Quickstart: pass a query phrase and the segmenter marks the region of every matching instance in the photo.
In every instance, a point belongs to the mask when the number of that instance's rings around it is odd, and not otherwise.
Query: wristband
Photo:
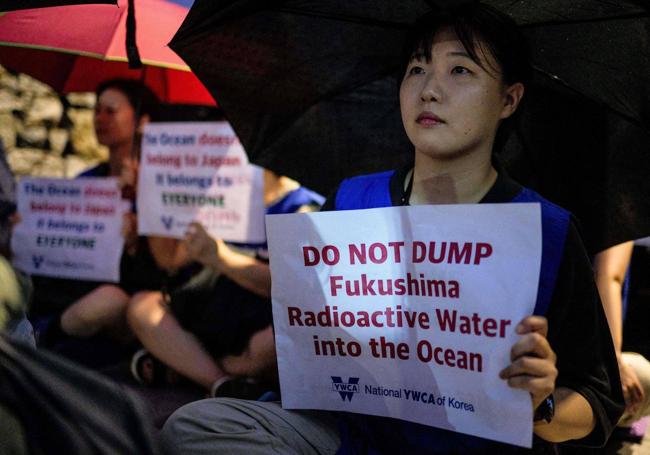
[[[552,393],[548,396],[547,396],[537,408],[534,413],[534,417],[533,421],[538,422],[543,420],[550,424],[554,416],[555,412],[555,406],[554,397]]]

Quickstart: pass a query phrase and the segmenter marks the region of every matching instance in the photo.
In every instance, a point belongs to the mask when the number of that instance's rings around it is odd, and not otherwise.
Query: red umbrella
[[[139,70],[128,69],[126,48],[127,0],[119,0],[117,7],[110,5],[80,5],[33,9],[10,12],[0,16],[0,64],[8,68],[28,74],[48,84],[61,93],[80,91],[93,91],[100,82],[114,78],[140,79],[158,94],[162,101],[168,103],[214,105],[215,101],[181,58],[176,55],[167,45],[187,14],[186,2],[167,0],[136,0],[137,45],[144,68]]]
[[[98,4],[102,3],[107,4],[116,4],[118,0],[0,0],[0,11],[10,11],[22,9],[48,7],[65,5],[91,3]]]

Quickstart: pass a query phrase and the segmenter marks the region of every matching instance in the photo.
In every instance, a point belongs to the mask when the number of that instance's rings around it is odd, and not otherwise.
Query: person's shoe
[[[140,384],[147,386],[153,386],[165,383],[165,380],[167,372],[167,367],[152,355],[144,348],[135,352],[131,360],[130,369],[132,377]]]

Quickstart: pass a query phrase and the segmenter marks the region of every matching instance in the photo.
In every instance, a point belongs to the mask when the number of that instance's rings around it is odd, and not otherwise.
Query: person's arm
[[[580,420],[586,416],[594,419],[593,431],[581,438],[578,431],[570,443],[582,446],[597,447],[604,445],[624,411],[624,402],[614,347],[593,275],[592,266],[574,222],[571,221],[564,244],[564,251],[550,305],[545,315],[548,320],[548,341],[557,356],[557,370],[556,389],[566,388],[578,395],[588,403],[589,411],[584,410],[571,399],[567,408],[570,412],[561,417],[562,406],[558,405],[558,421],[570,428],[580,424]],[[537,424],[536,433],[545,438],[543,424]]]
[[[255,258],[239,253],[232,249],[221,239],[214,240],[216,253],[213,256],[213,260],[209,265],[218,270],[242,287],[262,297],[271,298],[271,277],[270,268],[268,264]]]
[[[575,224],[571,221],[564,244],[564,250],[550,304],[543,320],[547,321],[548,332],[545,337],[543,325],[537,329],[524,327],[521,340],[513,347],[513,362],[509,368],[515,365],[519,357],[528,359],[524,376],[530,376],[530,387],[519,387],[531,391],[534,407],[547,396],[555,367],[557,374],[552,388],[556,404],[555,416],[550,423],[536,422],[533,428],[536,436],[552,442],[567,441],[571,444],[592,447],[599,447],[604,445],[624,410],[624,401],[613,344],[603,309],[593,277],[593,271]],[[532,370],[532,365],[537,365],[537,370]],[[510,372],[507,377],[517,375]]]
[[[121,234],[124,239],[124,252],[130,256],[134,256],[136,254],[138,241],[137,228],[137,218],[134,213],[129,211],[123,214]]]
[[[633,250],[633,242],[629,241],[609,248],[600,252],[594,257],[594,273],[595,279],[609,326],[616,353],[627,410],[633,413],[644,400],[644,390],[634,370],[625,363],[622,356],[623,324],[622,306],[623,308],[622,296],[623,286]]]
[[[195,260],[222,273],[242,287],[260,296],[270,298],[271,294],[271,279],[270,268],[268,264],[257,259],[237,252],[231,248],[220,239],[213,239],[199,223],[192,223],[189,227],[184,240],[189,256]]]
[[[543,420],[534,423],[534,433],[545,440],[552,442],[563,442],[569,440],[583,438],[593,431],[595,424],[595,419],[589,402],[580,394],[566,387],[556,387],[556,380],[558,373],[556,366],[556,356],[547,339],[548,323],[546,318],[539,316],[530,316],[521,321],[516,328],[517,333],[522,336],[513,346],[511,352],[511,364],[500,373],[500,377],[506,380],[511,387],[529,391],[534,410],[552,393],[555,401],[555,414],[550,423]]]
[[[598,253],[594,259],[594,276],[609,325],[617,356],[619,360],[622,348],[622,291],[633,248],[633,242],[629,241],[612,247]]]
[[[566,387],[557,387],[553,394],[555,402],[555,415],[550,424],[543,420],[534,423],[534,433],[543,439],[552,442],[562,442],[584,438],[591,433],[595,427],[596,423],[593,411],[588,401],[580,394]]]

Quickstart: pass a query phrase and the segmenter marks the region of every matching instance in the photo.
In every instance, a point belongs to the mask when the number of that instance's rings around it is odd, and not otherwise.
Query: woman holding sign
[[[531,71],[524,39],[513,20],[490,7],[472,2],[451,9],[437,10],[421,18],[410,33],[405,49],[399,99],[404,127],[414,149],[414,164],[398,170],[344,180],[324,209],[343,210],[406,205],[538,202],[542,208],[543,242],[541,283],[535,314],[518,322],[515,329],[520,338],[511,348],[511,363],[499,373],[510,387],[529,391],[534,412],[534,450],[540,453],[553,453],[553,444],[568,441],[579,445],[596,446],[604,444],[622,412],[623,405],[615,355],[607,325],[591,273],[591,267],[570,214],[514,182],[493,162],[493,152],[503,129],[519,107]],[[171,417],[163,430],[183,454],[213,451],[263,453],[271,447],[278,452],[291,448],[302,453],[366,453],[370,454],[421,453],[516,453],[527,449],[388,418],[349,414],[337,416],[335,425],[328,414],[284,411],[278,404],[211,400],[188,405]]]
[[[227,244],[223,240],[212,238],[199,223],[191,223],[183,242],[190,257],[205,266],[204,270],[186,284],[164,294],[159,292],[143,292],[136,295],[127,310],[128,321],[137,337],[151,354],[179,373],[202,386],[212,394],[259,397],[262,393],[245,381],[233,381],[230,375],[248,377],[275,376],[275,349],[270,325],[272,321],[270,294],[271,281],[266,242],[259,244]],[[268,170],[264,170],[264,202],[267,214],[286,213],[317,209],[323,201],[322,197],[284,176],[279,176]],[[144,382],[152,382],[156,374],[144,368],[141,358],[136,356],[132,365],[133,375]]]
[[[145,124],[158,116],[160,106],[156,95],[139,81],[117,79],[104,82],[96,89],[97,101],[95,108],[94,124],[97,141],[109,149],[108,160],[82,173],[78,177],[119,177],[123,197],[131,208],[125,213],[123,226],[124,248],[120,265],[120,281],[118,285],[95,283],[93,288],[67,307],[59,317],[55,317],[41,334],[40,343],[47,345],[53,344],[65,336],[87,338],[101,333],[122,341],[131,341],[133,337],[126,323],[126,309],[132,294],[144,290],[159,290],[165,285],[184,280],[194,269],[179,241],[167,238],[138,236],[134,203],[140,141]],[[79,283],[66,280],[66,284],[79,287]]]

